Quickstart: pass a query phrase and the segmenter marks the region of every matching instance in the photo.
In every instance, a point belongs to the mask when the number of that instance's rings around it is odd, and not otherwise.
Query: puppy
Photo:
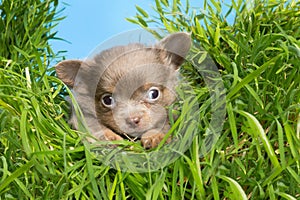
[[[191,39],[189,34],[185,33],[174,33],[164,38],[153,46],[146,46],[142,44],[130,44],[126,46],[118,46],[104,51],[85,61],[75,60],[66,60],[57,64],[56,69],[57,75],[67,86],[71,88],[78,103],[82,111],[86,122],[95,139],[89,139],[90,143],[96,140],[120,140],[124,138],[135,138],[140,139],[144,148],[155,148],[163,138],[170,128],[166,108],[176,100],[176,94],[174,90],[178,82],[179,69],[191,46]],[[72,116],[74,127],[77,128],[79,123],[73,111]]]

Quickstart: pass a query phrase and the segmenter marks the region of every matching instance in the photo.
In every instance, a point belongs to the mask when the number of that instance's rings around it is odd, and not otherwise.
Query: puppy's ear
[[[179,68],[182,63],[183,63],[186,56],[190,49],[191,45],[191,37],[189,33],[180,32],[178,33],[174,33],[162,39],[157,45],[158,48],[162,48],[164,51],[161,52],[161,57],[167,64],[171,64],[172,65],[177,69]]]
[[[82,63],[82,61],[78,60],[66,60],[57,64],[55,68],[56,70],[57,75],[65,84],[71,88],[74,86],[75,79],[79,69]]]

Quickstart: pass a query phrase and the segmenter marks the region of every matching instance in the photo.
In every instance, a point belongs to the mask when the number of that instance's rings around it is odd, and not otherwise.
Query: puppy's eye
[[[112,94],[104,94],[103,96],[102,94],[101,100],[102,104],[107,107],[113,107],[115,105],[115,101],[113,97],[112,98]]]
[[[155,101],[156,100],[160,97],[160,90],[156,87],[152,87],[148,90],[147,95],[147,99],[151,101]]]

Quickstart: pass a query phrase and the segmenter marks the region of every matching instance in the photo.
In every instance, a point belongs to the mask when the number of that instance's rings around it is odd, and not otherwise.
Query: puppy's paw
[[[161,131],[155,130],[151,130],[142,135],[141,142],[144,148],[146,149],[150,149],[158,146],[158,145],[162,140],[165,136],[165,134],[160,132]],[[167,143],[169,143],[171,140],[171,138],[168,138],[166,142]]]
[[[107,128],[104,129],[98,132],[93,134],[93,139],[92,137],[88,137],[87,139],[90,143],[94,143],[100,140],[101,141],[108,141],[123,140],[123,138],[117,134],[115,133],[111,130]]]
[[[123,138],[117,134],[113,132],[113,131],[109,129],[105,129],[104,132],[104,133],[101,139],[104,140],[108,141],[123,140]]]

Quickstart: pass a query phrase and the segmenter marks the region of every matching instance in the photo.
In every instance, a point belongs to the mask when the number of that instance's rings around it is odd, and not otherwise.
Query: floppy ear
[[[58,78],[62,80],[66,85],[72,88],[74,85],[75,79],[79,69],[82,63],[82,61],[78,60],[64,60],[66,61],[59,62],[55,67]]]
[[[174,33],[162,39],[157,45],[159,48],[163,48],[164,51],[162,52],[161,56],[163,60],[169,62],[166,64],[172,64],[177,70],[184,61],[184,59],[189,51],[191,46],[191,37],[189,33],[180,32],[178,33]]]

